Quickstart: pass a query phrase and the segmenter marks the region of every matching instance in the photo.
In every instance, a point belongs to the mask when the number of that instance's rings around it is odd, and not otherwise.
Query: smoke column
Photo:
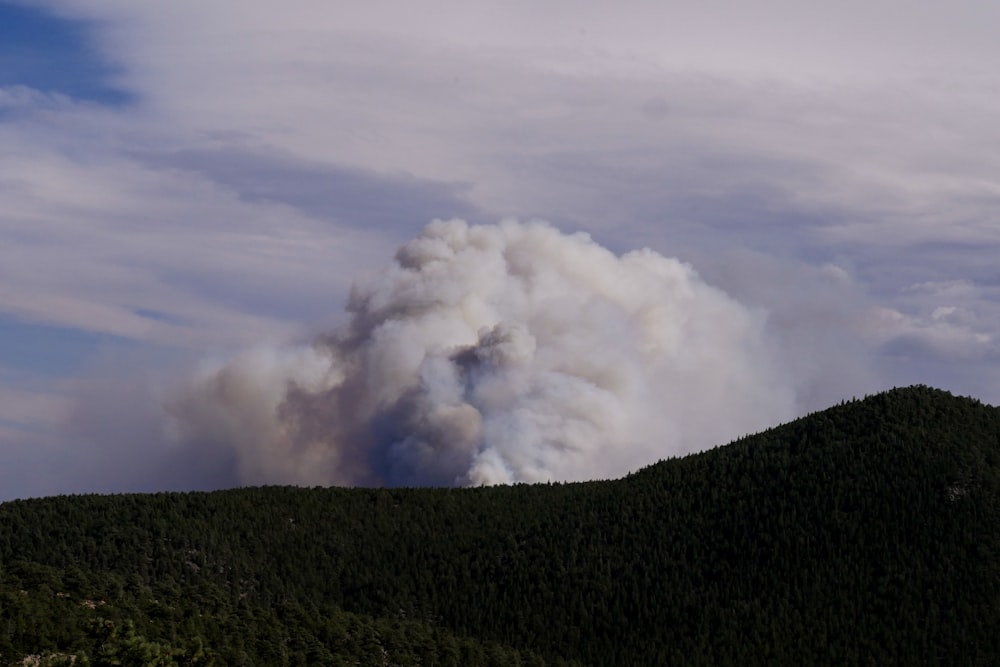
[[[453,220],[434,222],[398,250],[393,263],[371,279],[354,284],[347,307],[349,319],[343,327],[319,336],[310,346],[253,349],[221,366],[207,369],[170,404],[176,436],[184,441],[232,447],[243,483],[378,485],[468,485],[616,477],[660,459],[716,445],[793,417],[795,393],[764,333],[764,317],[703,282],[689,266],[646,249],[618,256],[581,234],[567,235],[546,224],[505,221],[497,225],[473,225]]]

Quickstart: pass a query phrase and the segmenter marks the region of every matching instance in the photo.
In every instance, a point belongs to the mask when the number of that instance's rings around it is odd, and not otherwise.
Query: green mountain
[[[915,386],[852,401],[707,452],[662,462],[616,481],[460,489],[255,488],[207,493],[60,497],[0,504],[0,664],[22,664],[26,655],[37,655],[39,664],[134,665],[607,665],[1000,664],[1000,409],[933,389]]]

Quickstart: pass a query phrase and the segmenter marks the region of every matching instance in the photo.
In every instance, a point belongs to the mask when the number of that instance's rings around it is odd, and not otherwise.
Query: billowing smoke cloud
[[[481,225],[436,220],[397,252],[393,265],[354,286],[347,307],[349,319],[343,327],[318,337],[311,346],[255,349],[221,366],[208,369],[170,407],[180,440],[232,447],[244,483],[459,485],[614,477],[661,459],[718,444],[794,416],[794,391],[765,335],[764,317],[703,282],[689,266],[646,249],[617,256],[583,234],[567,235],[544,223]]]

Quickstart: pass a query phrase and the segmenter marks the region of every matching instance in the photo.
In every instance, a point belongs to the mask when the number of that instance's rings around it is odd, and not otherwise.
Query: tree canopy
[[[925,387],[910,387],[855,400],[703,453],[659,462],[622,479],[598,482],[443,489],[250,488],[206,493],[65,496],[0,504],[0,664],[18,664],[35,655],[39,664],[157,665],[506,665],[993,664],[1000,661],[1000,428],[1000,409]]]

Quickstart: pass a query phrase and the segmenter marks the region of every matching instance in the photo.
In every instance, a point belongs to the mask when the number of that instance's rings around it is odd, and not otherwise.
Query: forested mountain
[[[853,401],[707,452],[661,462],[616,481],[460,489],[256,488],[204,493],[62,497],[0,504],[0,664],[22,664],[26,655],[39,655],[39,664],[141,665],[605,665],[1000,664],[1000,409],[924,387],[912,387]]]

